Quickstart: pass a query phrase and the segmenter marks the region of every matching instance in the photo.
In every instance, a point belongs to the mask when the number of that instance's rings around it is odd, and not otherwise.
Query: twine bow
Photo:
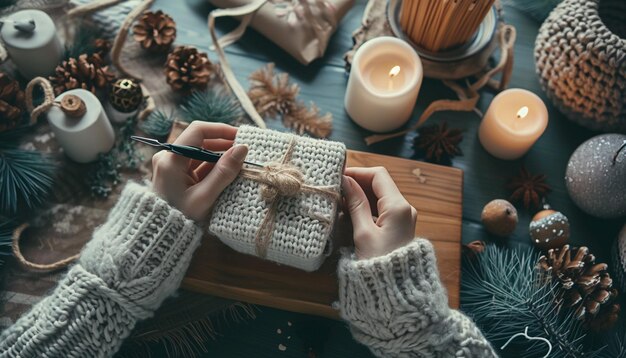
[[[326,186],[317,186],[306,184],[304,174],[296,167],[290,163],[296,143],[296,137],[292,135],[287,150],[280,161],[267,164],[262,169],[250,168],[243,168],[240,173],[240,177],[256,181],[262,185],[261,192],[261,196],[269,206],[266,214],[255,236],[256,254],[260,257],[265,258],[267,254],[267,250],[271,241],[274,225],[279,203],[281,198],[289,197],[293,197],[301,193],[315,193],[323,195],[334,200],[339,200],[340,197],[338,187],[334,185]],[[315,218],[328,226],[330,223],[330,219],[319,216]]]

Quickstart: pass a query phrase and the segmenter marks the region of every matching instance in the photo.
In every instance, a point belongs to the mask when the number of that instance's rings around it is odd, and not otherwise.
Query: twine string
[[[26,222],[15,229],[13,233],[12,240],[12,250],[15,257],[22,266],[28,269],[45,272],[54,271],[63,268],[67,266],[79,258],[80,254],[76,254],[61,260],[48,264],[42,264],[34,263],[25,258],[22,253],[20,247],[20,243],[22,236],[22,234],[29,226]]]
[[[340,197],[337,186],[317,186],[306,184],[304,175],[301,171],[290,163],[296,143],[296,136],[291,136],[287,149],[280,161],[267,164],[262,169],[250,168],[243,168],[240,173],[241,177],[255,181],[261,184],[261,196],[268,205],[267,211],[255,236],[255,248],[257,256],[265,258],[267,254],[267,250],[271,241],[280,199],[286,197],[292,197],[304,192],[321,194],[334,200],[339,200]],[[330,220],[319,220],[329,226]]]
[[[512,340],[518,337],[518,336],[522,336],[529,340],[537,340],[545,342],[548,346],[548,351],[544,356],[543,358],[545,358],[549,357],[550,353],[551,353],[553,348],[551,342],[547,339],[543,337],[532,337],[528,336],[528,327],[529,326],[525,327],[525,331],[523,332],[518,333],[510,337],[508,341],[500,348],[502,350],[506,348]]]
[[[25,91],[25,100],[27,109],[30,113],[30,125],[34,125],[41,114],[48,111],[51,107],[55,105],[55,97],[53,88],[50,82],[45,77],[36,77],[27,84]],[[44,100],[40,105],[34,106],[33,92],[36,87],[40,87],[43,91],[44,95]]]

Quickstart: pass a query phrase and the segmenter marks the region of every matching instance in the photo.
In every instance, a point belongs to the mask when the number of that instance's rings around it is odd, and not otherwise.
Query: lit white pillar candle
[[[548,123],[548,112],[544,103],[535,93],[522,89],[509,89],[500,93],[494,98],[482,120],[479,129],[479,139],[484,148],[495,157],[508,160],[519,158],[525,154],[544,132]]]
[[[80,163],[87,163],[96,160],[99,154],[109,152],[115,143],[115,134],[110,122],[98,98],[89,91],[82,89],[75,89],[64,92],[57,97],[54,101],[62,105],[51,107],[47,114],[48,120],[57,140],[69,158]],[[63,110],[63,98],[72,95],[84,104],[84,110],[74,115]]]
[[[38,10],[21,10],[2,20],[3,24],[0,34],[10,57],[24,78],[31,79],[38,76],[46,76],[52,74],[55,68],[62,60],[64,50],[58,37],[56,28],[52,20],[45,12]]]
[[[350,117],[358,124],[364,128],[375,132],[387,132],[401,127],[411,116],[423,78],[423,71],[421,61],[413,48],[402,40],[392,37],[379,37],[368,41],[359,48],[354,56],[347,87],[345,98],[345,108]]]

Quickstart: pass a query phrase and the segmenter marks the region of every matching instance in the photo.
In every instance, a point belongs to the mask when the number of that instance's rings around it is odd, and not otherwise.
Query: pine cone
[[[174,91],[179,91],[184,93],[188,93],[195,89],[201,90],[206,87],[214,70],[213,65],[208,58],[206,53],[200,53],[196,48],[188,46],[178,46],[168,55],[165,70],[167,81]]]
[[[83,54],[76,58],[70,58],[64,61],[56,68],[54,76],[50,77],[51,82],[57,95],[70,89],[81,88],[88,90],[95,94],[96,89],[101,89],[106,87],[114,78],[113,73],[109,71],[108,66],[104,66],[104,62],[98,52],[91,55]]]
[[[583,320],[588,327],[597,331],[607,330],[613,326],[619,315],[620,307],[616,300],[618,293],[616,289],[612,288],[612,280],[607,270],[609,265],[602,263],[596,264],[594,255],[590,254],[587,247],[571,248],[565,244],[561,249],[552,249],[548,251],[547,255],[541,256],[538,263],[538,268],[547,276],[557,280],[560,289],[556,304],[562,307],[574,309],[577,319]]]
[[[155,12],[149,11],[145,11],[133,28],[133,36],[136,41],[139,42],[142,48],[152,52],[165,52],[170,48],[176,37],[176,24],[172,18],[160,10]]]
[[[0,132],[14,128],[20,123],[25,106],[24,97],[24,93],[20,88],[19,83],[15,80],[10,78],[6,73],[0,72]]]
[[[101,58],[105,58],[109,53],[111,49],[112,46],[111,42],[105,39],[101,38],[97,38],[96,40],[95,38],[93,45],[95,50],[94,52],[98,54]]]

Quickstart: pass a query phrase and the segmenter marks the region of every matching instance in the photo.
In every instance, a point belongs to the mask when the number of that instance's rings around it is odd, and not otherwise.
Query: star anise
[[[442,122],[438,125],[434,125],[422,127],[418,130],[419,135],[414,140],[414,149],[418,152],[424,153],[426,160],[437,163],[448,162],[454,157],[463,154],[459,146],[463,138],[461,129],[448,128],[447,122]]]
[[[526,209],[528,209],[532,207],[536,209],[540,208],[542,200],[551,189],[549,185],[546,182],[546,175],[540,174],[532,174],[523,166],[522,166],[518,175],[510,179],[507,185],[507,189],[511,191],[510,201],[515,202],[521,202]]]

